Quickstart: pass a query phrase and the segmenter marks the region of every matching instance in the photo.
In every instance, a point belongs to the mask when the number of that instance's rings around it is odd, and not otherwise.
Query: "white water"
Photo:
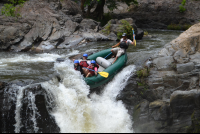
[[[103,92],[100,96],[96,94],[91,95],[91,99],[88,98],[89,90],[89,86],[85,84],[83,78],[80,73],[74,70],[72,62],[68,60],[62,63],[55,63],[55,68],[62,76],[63,82],[59,83],[58,81],[54,80],[47,82],[42,83],[42,86],[47,92],[51,102],[48,104],[54,104],[55,107],[51,114],[54,116],[57,124],[60,127],[61,133],[78,133],[76,132],[83,133],[83,132],[98,133],[96,132],[103,133],[101,132],[107,133],[111,132],[116,133],[120,133],[124,132],[125,133],[129,132],[130,133],[135,132],[132,128],[132,122],[130,116],[128,112],[121,101],[116,101],[116,97],[119,93],[125,86],[129,77],[130,77],[135,68],[134,66],[129,66],[125,68],[105,87]]]

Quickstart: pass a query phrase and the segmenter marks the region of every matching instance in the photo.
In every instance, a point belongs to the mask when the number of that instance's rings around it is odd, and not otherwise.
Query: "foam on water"
[[[122,102],[115,99],[117,95],[125,86],[128,79],[131,75],[134,70],[134,66],[130,66],[126,67],[123,71],[118,74],[115,79],[106,86],[102,95],[93,94],[91,98],[88,98],[89,90],[89,86],[84,82],[83,78],[78,71],[74,71],[73,64],[70,60],[66,60],[65,62],[61,63],[55,63],[54,67],[58,72],[61,76],[62,82],[58,82],[56,79],[46,82],[42,83],[42,87],[46,90],[48,98],[48,104],[55,108],[50,112],[55,118],[57,125],[60,127],[61,133],[82,132],[127,132],[134,132],[132,128],[132,122],[130,117]]]
[[[37,54],[33,56],[32,56],[25,54],[18,55],[14,57],[10,58],[4,58],[0,59],[0,64],[11,63],[17,63],[24,62],[28,63],[35,62],[52,62],[56,61],[57,58],[67,57],[69,56],[78,54],[80,52],[77,50],[73,50],[75,51],[69,52],[69,53],[65,55],[51,54],[49,53]]]

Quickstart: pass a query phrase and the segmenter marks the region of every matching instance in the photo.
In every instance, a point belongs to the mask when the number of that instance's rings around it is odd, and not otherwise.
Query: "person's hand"
[[[111,47],[114,48],[114,46]]]
[[[135,39],[134,36],[135,38],[135,34],[133,34],[133,40]]]

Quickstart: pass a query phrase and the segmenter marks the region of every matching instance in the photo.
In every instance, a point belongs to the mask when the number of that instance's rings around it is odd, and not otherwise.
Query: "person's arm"
[[[77,68],[77,70],[81,72],[81,67],[80,64]]]
[[[94,69],[96,77],[98,73],[97,74],[98,68],[96,66]]]
[[[120,42],[115,45],[111,47],[113,48],[116,47],[120,45]]]

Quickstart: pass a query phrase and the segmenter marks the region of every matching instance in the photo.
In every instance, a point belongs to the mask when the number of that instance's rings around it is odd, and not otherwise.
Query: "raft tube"
[[[126,64],[127,60],[127,55],[126,53],[124,54],[118,58],[116,62],[107,67],[107,62],[106,64],[106,68],[103,70],[100,71],[109,73],[109,76],[107,78],[103,77],[99,74],[96,76],[89,77],[85,78],[84,79],[88,86],[89,84],[90,88],[91,89],[96,88],[106,83],[112,79]],[[96,58],[97,60],[98,61],[97,57],[101,57],[103,58],[99,58],[100,60],[105,57],[106,57],[106,60],[109,60],[111,58],[112,54],[110,54],[112,48],[108,48],[110,49],[103,50],[99,52],[93,54],[88,57],[89,60],[95,60],[96,62]],[[110,55],[107,57],[105,56]]]

